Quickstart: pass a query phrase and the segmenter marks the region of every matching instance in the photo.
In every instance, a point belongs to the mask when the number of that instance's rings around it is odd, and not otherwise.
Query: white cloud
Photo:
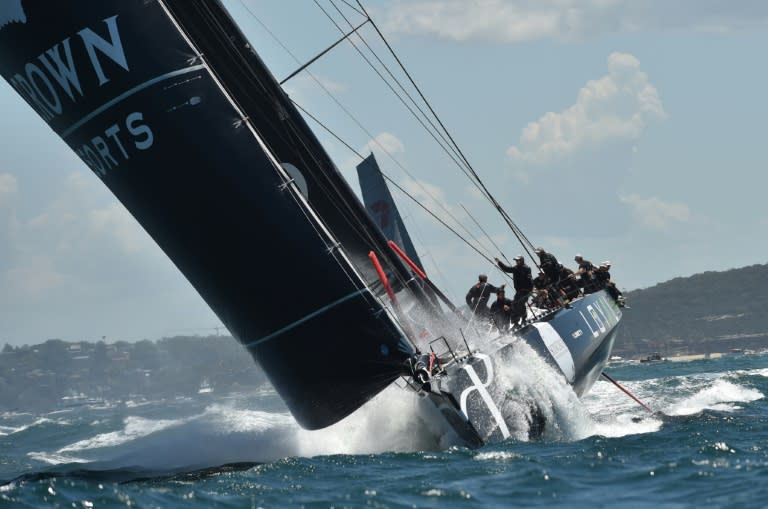
[[[56,270],[53,259],[46,255],[36,255],[22,260],[20,264],[7,271],[5,275],[5,287],[12,289],[16,299],[22,299],[29,298],[36,299],[43,296],[51,290],[59,286],[66,278]]]
[[[689,207],[683,203],[666,202],[656,197],[643,198],[635,194],[620,197],[621,201],[631,207],[633,216],[638,224],[648,229],[659,231],[668,231],[671,227],[673,223],[684,223],[688,222],[690,215]]]
[[[157,258],[162,256],[152,241],[122,205],[112,200],[105,203],[104,199],[108,196],[99,180],[83,170],[66,176],[55,197],[29,219],[13,218],[13,228],[4,236],[8,243],[3,277],[6,285],[3,293],[33,299],[42,298],[44,293],[67,287],[73,294],[104,284],[104,274],[117,259],[122,267],[131,263],[138,266],[147,266],[155,263]]]
[[[458,207],[451,207],[448,200],[444,189],[439,186],[423,180],[407,177],[399,184],[403,189],[417,201],[432,212],[436,216],[446,223],[461,230],[465,230],[462,226],[456,225],[460,218],[465,216],[464,212]]]
[[[37,215],[27,222],[31,236],[45,245],[34,247],[39,251],[50,249],[51,244],[59,254],[85,252],[98,245],[102,248],[105,242],[122,253],[130,255],[143,250],[154,252],[154,244],[148,235],[122,205],[114,201],[104,204],[93,197],[104,194],[101,183],[85,172],[73,172],[67,176],[60,193]]]
[[[16,178],[13,175],[5,173],[7,174],[0,174],[0,204],[3,204],[8,197],[14,194],[18,191],[18,186]]]
[[[462,41],[476,39],[511,42],[545,39],[568,40],[592,37],[603,33],[684,30],[724,33],[768,27],[768,3],[759,1],[741,2],[686,0],[645,0],[641,2],[634,0],[538,0],[534,2],[529,0],[396,0],[393,6],[381,13],[388,33],[430,33],[442,38]]]
[[[393,155],[405,152],[405,147],[401,140],[391,133],[383,132],[368,142],[363,149],[363,153],[372,152],[379,157],[381,156],[383,152]]]
[[[638,138],[649,123],[666,116],[659,94],[644,72],[640,71],[640,62],[633,55],[622,53],[612,53],[608,58],[608,74],[597,80],[591,80],[579,91],[576,103],[560,113],[548,112],[538,120],[530,123],[523,130],[517,145],[508,149],[507,153],[514,162],[547,163],[569,155],[584,148],[594,147],[611,140],[629,140]]]
[[[345,84],[307,71],[296,76],[285,83],[284,88],[293,101],[303,106],[314,103],[312,99],[318,96],[327,97],[326,92],[334,95],[341,94],[347,91],[349,87]],[[309,107],[309,112],[314,115],[318,114]]]
[[[295,89],[308,90],[313,90],[319,87],[324,89],[331,93],[342,93],[348,90],[348,86],[345,84],[314,73],[310,74],[308,72],[296,76],[290,82]]]
[[[401,185],[403,189],[415,198],[421,203],[430,208],[436,206],[436,203],[445,204],[446,200],[445,192],[440,187],[422,180],[418,180],[411,178],[406,178]]]
[[[113,203],[104,208],[89,211],[88,216],[89,222],[93,232],[98,235],[106,235],[110,237],[128,254],[140,252],[148,247],[149,239],[148,235],[139,224],[121,204]]]

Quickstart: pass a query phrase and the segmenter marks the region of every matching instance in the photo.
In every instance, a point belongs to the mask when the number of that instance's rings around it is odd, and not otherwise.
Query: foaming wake
[[[734,383],[729,379],[734,373],[707,373],[675,377],[622,382],[623,386],[656,411],[652,416],[634,402],[620,393],[609,382],[598,381],[585,399],[585,403],[592,414],[594,434],[613,437],[658,431],[672,417],[692,416],[708,411],[734,412],[740,409],[743,404],[761,399],[765,396],[760,391]],[[760,374],[754,372],[748,374]]]
[[[578,440],[594,434],[594,422],[588,410],[569,385],[562,374],[543,359],[525,342],[517,341],[511,349],[505,349],[506,354],[500,364],[499,382],[507,388],[507,397],[502,410],[513,438],[525,442],[534,434],[539,438],[546,441],[567,441]]]
[[[662,428],[663,422],[658,413],[651,414],[621,392],[610,382],[598,380],[588,395],[582,398],[591,415],[591,425],[589,429],[589,435],[601,436],[615,438],[631,435],[650,433],[658,431]],[[625,382],[621,381],[622,386],[645,403],[654,408],[656,403],[653,391],[648,389],[653,385],[647,381],[638,381]]]
[[[287,411],[261,411],[248,408],[255,402],[246,398],[210,405],[200,414],[178,419],[152,419],[135,416],[125,417],[120,429],[96,434],[52,451],[38,451],[27,453],[30,458],[55,467],[60,471],[69,465],[70,470],[109,471],[125,470],[172,473],[236,463],[264,463],[287,457],[339,454],[363,454],[397,451],[435,450],[453,445],[451,431],[440,426],[441,420],[431,416],[432,406],[411,393],[392,387],[384,391],[360,410],[334,426],[318,431],[302,430]]]
[[[0,436],[17,434],[26,431],[35,427],[51,423],[59,425],[68,425],[69,421],[62,419],[50,419],[45,417],[35,418],[33,422],[16,426],[4,426],[0,425]]]
[[[705,410],[713,410],[731,412],[741,408],[740,403],[745,403],[761,399],[765,396],[758,390],[741,386],[721,378],[716,380],[711,385],[669,407],[664,412],[669,415],[691,415],[699,413]]]

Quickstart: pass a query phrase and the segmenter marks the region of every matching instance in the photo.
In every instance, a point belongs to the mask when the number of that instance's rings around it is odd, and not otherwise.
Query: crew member
[[[594,276],[595,267],[590,261],[586,260],[579,254],[575,255],[574,260],[578,265],[578,270],[574,273],[579,279],[579,284],[583,290],[584,294],[587,294],[596,291],[595,287]]]
[[[546,252],[542,247],[538,247],[533,250],[538,256],[540,269],[544,272],[549,282],[550,287],[548,289],[549,297],[554,306],[562,304],[560,296],[560,265],[556,258],[553,254]]]
[[[540,269],[545,273],[551,284],[556,286],[559,281],[559,269],[560,265],[556,258],[553,254],[546,252],[542,247],[538,247],[533,250],[538,256]]]
[[[620,307],[624,307],[625,303],[625,300],[622,293],[611,279],[609,270],[611,265],[609,261],[607,261],[600,264],[595,272],[596,285],[598,289],[604,288]]]
[[[524,322],[526,315],[526,305],[528,298],[533,290],[533,282],[532,273],[530,267],[525,264],[523,255],[514,257],[515,265],[511,267],[503,263],[497,257],[495,260],[498,266],[506,273],[511,273],[513,277],[513,283],[516,292],[512,300],[513,304],[512,311],[512,322],[513,326],[519,326]]]
[[[509,299],[505,297],[505,291],[503,287],[497,290],[497,299],[491,306],[490,313],[494,323],[500,332],[503,333],[509,329],[513,311],[513,302]]]
[[[536,278],[533,279],[533,285],[536,295],[533,303],[538,307],[543,308],[550,308],[549,291],[550,284],[549,280],[544,272],[540,270]]]
[[[487,282],[487,275],[481,273],[478,277],[478,283],[472,286],[469,290],[465,298],[467,305],[472,313],[476,314],[479,318],[488,318],[489,316],[488,302],[491,294],[497,292],[498,288]]]
[[[580,296],[580,292],[578,284],[575,278],[575,273],[567,267],[560,265],[560,288],[561,294],[566,301],[566,303]]]

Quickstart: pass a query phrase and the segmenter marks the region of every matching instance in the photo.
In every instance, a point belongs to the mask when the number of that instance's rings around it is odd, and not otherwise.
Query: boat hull
[[[446,366],[445,371],[432,380],[426,395],[435,404],[452,428],[466,445],[472,447],[502,441],[512,436],[512,422],[519,422],[519,416],[509,414],[523,403],[535,405],[535,401],[510,405],[509,397],[516,392],[501,374],[507,368],[519,342],[524,342],[560,373],[578,396],[585,394],[599,377],[609,360],[622,315],[621,310],[605,291],[601,291],[584,297],[572,303],[570,307],[558,310],[509,335],[499,337],[484,351],[477,351],[463,359]],[[542,423],[530,422],[534,429]]]

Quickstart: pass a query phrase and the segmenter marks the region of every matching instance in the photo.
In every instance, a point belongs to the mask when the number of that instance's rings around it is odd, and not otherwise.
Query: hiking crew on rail
[[[621,292],[610,278],[610,262],[606,261],[596,266],[579,254],[575,255],[574,260],[578,265],[575,271],[560,264],[555,256],[538,246],[533,250],[539,259],[537,277],[533,277],[532,271],[522,255],[514,256],[514,265],[507,265],[496,257],[494,260],[498,268],[505,273],[511,274],[515,291],[514,298],[508,299],[505,294],[504,285],[496,286],[488,283],[487,275],[481,274],[478,282],[470,288],[465,298],[467,305],[474,316],[481,321],[493,323],[499,330],[516,329],[527,323],[529,300],[531,305],[541,309],[554,309],[568,305],[573,300],[604,289],[617,303],[620,307],[624,307],[625,301]],[[495,293],[497,297],[496,301],[488,308],[489,299]]]

